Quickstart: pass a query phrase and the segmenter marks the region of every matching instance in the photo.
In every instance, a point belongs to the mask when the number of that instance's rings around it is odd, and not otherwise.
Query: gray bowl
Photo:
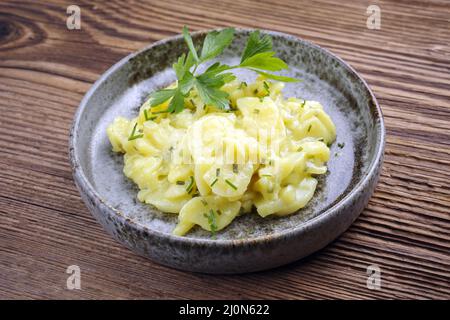
[[[70,135],[70,158],[75,182],[85,203],[93,215],[113,237],[137,253],[165,265],[184,270],[209,273],[238,273],[262,270],[286,264],[306,256],[324,247],[348,228],[366,206],[378,179],[382,164],[385,140],[385,131],[381,111],[373,94],[363,79],[344,61],[316,45],[286,34],[264,31],[273,37],[274,51],[291,66],[286,75],[302,78],[303,82],[286,84],[284,95],[320,101],[337,126],[337,140],[331,147],[331,158],[328,163],[329,173],[320,179],[318,187],[311,203],[297,213],[286,217],[264,219],[255,214],[249,214],[238,217],[225,229],[219,232],[216,239],[212,239],[210,233],[198,228],[185,237],[173,236],[171,232],[177,221],[177,215],[161,213],[154,208],[136,201],[137,187],[122,174],[123,162],[122,156],[112,152],[106,133],[106,127],[117,116],[133,117],[149,92],[165,86],[176,80],[170,65],[187,48],[180,36],[159,41],[140,51],[123,58],[100,77],[84,97],[78,109]],[[218,60],[228,63],[235,63],[243,49],[250,30],[238,29],[233,43]],[[249,82],[256,76],[252,73],[240,72],[237,76]],[[193,33],[194,42],[199,45],[207,32]],[[338,143],[346,143],[342,149]]]

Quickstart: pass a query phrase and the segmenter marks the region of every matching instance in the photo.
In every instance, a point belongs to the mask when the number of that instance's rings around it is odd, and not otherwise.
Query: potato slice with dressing
[[[179,221],[176,227],[173,231],[173,234],[181,236],[187,233],[190,229],[196,225],[198,225],[204,229],[213,232],[218,231],[224,228],[238,215],[241,205],[240,201],[229,201],[221,197],[215,196],[208,196],[204,197],[196,197],[187,202],[182,208],[179,215]]]

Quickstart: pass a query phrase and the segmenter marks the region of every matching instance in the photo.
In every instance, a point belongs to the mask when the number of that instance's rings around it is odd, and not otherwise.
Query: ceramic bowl
[[[93,215],[110,235],[137,253],[164,265],[190,271],[210,273],[239,273],[255,271],[276,267],[302,258],[324,247],[347,229],[363,210],[372,194],[381,170],[385,139],[385,130],[381,111],[373,94],[364,80],[344,61],[321,47],[293,36],[276,32],[262,31],[271,35],[277,55],[288,63],[290,70],[284,74],[300,78],[303,82],[286,84],[284,95],[319,101],[337,126],[337,140],[331,147],[331,158],[328,163],[329,172],[319,180],[318,187],[311,202],[297,213],[285,217],[261,218],[256,213],[239,216],[213,240],[209,232],[196,228],[184,238],[170,234],[177,221],[177,215],[162,213],[150,206],[137,201],[137,187],[123,175],[123,156],[112,152],[106,133],[106,127],[117,116],[134,117],[148,94],[154,90],[168,85],[176,79],[171,67],[178,56],[187,49],[181,36],[172,37],[155,43],[140,51],[129,55],[114,65],[99,78],[84,97],[76,113],[70,136],[70,158],[75,182],[85,203]],[[225,63],[236,63],[251,30],[237,29],[233,43],[218,59]],[[238,72],[238,77],[251,82],[256,76],[250,72]],[[193,33],[194,42],[199,45],[208,31]],[[337,144],[346,144],[342,149]]]

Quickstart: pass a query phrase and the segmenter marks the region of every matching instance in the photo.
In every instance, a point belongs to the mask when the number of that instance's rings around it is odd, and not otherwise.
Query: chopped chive
[[[208,205],[207,201],[206,201],[203,199],[201,199],[202,204],[205,206],[207,206]]]
[[[304,108],[305,104],[306,104],[306,100],[303,100],[303,101],[300,107],[303,108]]]
[[[324,138],[320,138],[317,140],[323,142],[324,140]]]
[[[194,180],[193,176],[190,176],[190,180],[189,184],[186,189],[187,193],[189,194],[192,190],[194,186]]]
[[[130,137],[129,136],[128,141],[131,141],[136,139],[141,138],[144,136],[143,134],[135,135],[137,126],[137,124],[136,122],[132,130]]]
[[[263,174],[262,177],[272,177],[272,175],[268,174]]]
[[[310,124],[307,131],[309,133],[312,127],[312,124]]]
[[[160,110],[162,111],[151,112],[154,114],[168,113],[170,111],[166,110]]]
[[[239,173],[238,168],[238,164],[234,163],[232,166],[232,169],[235,174],[238,174]]]
[[[263,100],[264,97],[259,97],[259,101],[262,102],[263,102],[264,98]]]
[[[266,81],[263,82],[263,83],[265,90],[266,88],[267,94],[268,95],[270,95],[270,88]]]
[[[256,108],[255,110],[254,108],[254,113],[259,114],[260,112],[260,110]]]
[[[300,146],[297,151],[299,152],[303,151],[303,147],[301,146]]]
[[[342,148],[340,149],[344,148],[345,144],[344,142],[340,143],[337,144],[339,148]]]
[[[222,214],[221,210],[217,210],[217,214],[220,216]]]
[[[220,168],[217,168],[216,171],[216,176],[217,178],[220,174]]]
[[[271,159],[270,159],[268,164],[271,166],[273,164],[273,160]]]
[[[225,182],[231,187],[235,190],[237,190],[237,188],[232,182],[227,179],[225,179]]]
[[[247,87],[247,83],[243,81],[244,82],[241,82],[238,89],[242,89],[244,86]]]
[[[210,187],[212,187],[217,183],[218,179],[217,177],[211,184]]]
[[[217,230],[218,229],[215,215],[213,209],[210,209],[210,210],[209,214],[204,213],[204,217],[208,220],[208,225],[209,223],[211,234],[212,232],[213,237],[215,237],[215,234]]]
[[[189,100],[191,104],[192,104],[195,109],[196,107],[196,105],[192,99]]]
[[[157,117],[158,116],[154,116],[150,117],[148,114],[147,109],[144,109],[144,113],[145,121],[152,121],[156,119]]]
[[[183,185],[186,183],[183,181],[176,181],[176,184],[179,185]]]
[[[254,89],[253,93],[256,94],[258,94],[258,89]]]

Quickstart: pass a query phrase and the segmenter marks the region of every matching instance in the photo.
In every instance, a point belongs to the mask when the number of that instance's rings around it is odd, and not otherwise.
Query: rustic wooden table
[[[147,1],[73,1],[3,1],[0,7],[0,298],[223,298],[227,299],[256,298],[362,298],[450,298],[450,2],[444,0],[422,1],[351,1],[245,0]],[[270,271],[244,275],[214,276],[181,272],[158,265],[136,255],[111,239],[94,220],[82,202],[72,180],[67,151],[68,133],[77,105],[91,85],[107,68],[124,56],[157,40],[179,33],[185,23],[193,30],[224,26],[255,27],[285,32],[313,41],[341,56],[366,78],[378,98],[383,110],[387,127],[386,157],[381,180],[367,208],[349,230],[329,246],[305,260]],[[69,30],[66,26],[66,7],[76,3],[81,9],[81,30]],[[368,290],[366,268],[374,263],[381,268],[381,290]],[[381,10],[381,30],[373,30],[366,27],[367,6],[377,4]],[[66,268],[77,264],[81,270],[81,290],[68,290]]]

